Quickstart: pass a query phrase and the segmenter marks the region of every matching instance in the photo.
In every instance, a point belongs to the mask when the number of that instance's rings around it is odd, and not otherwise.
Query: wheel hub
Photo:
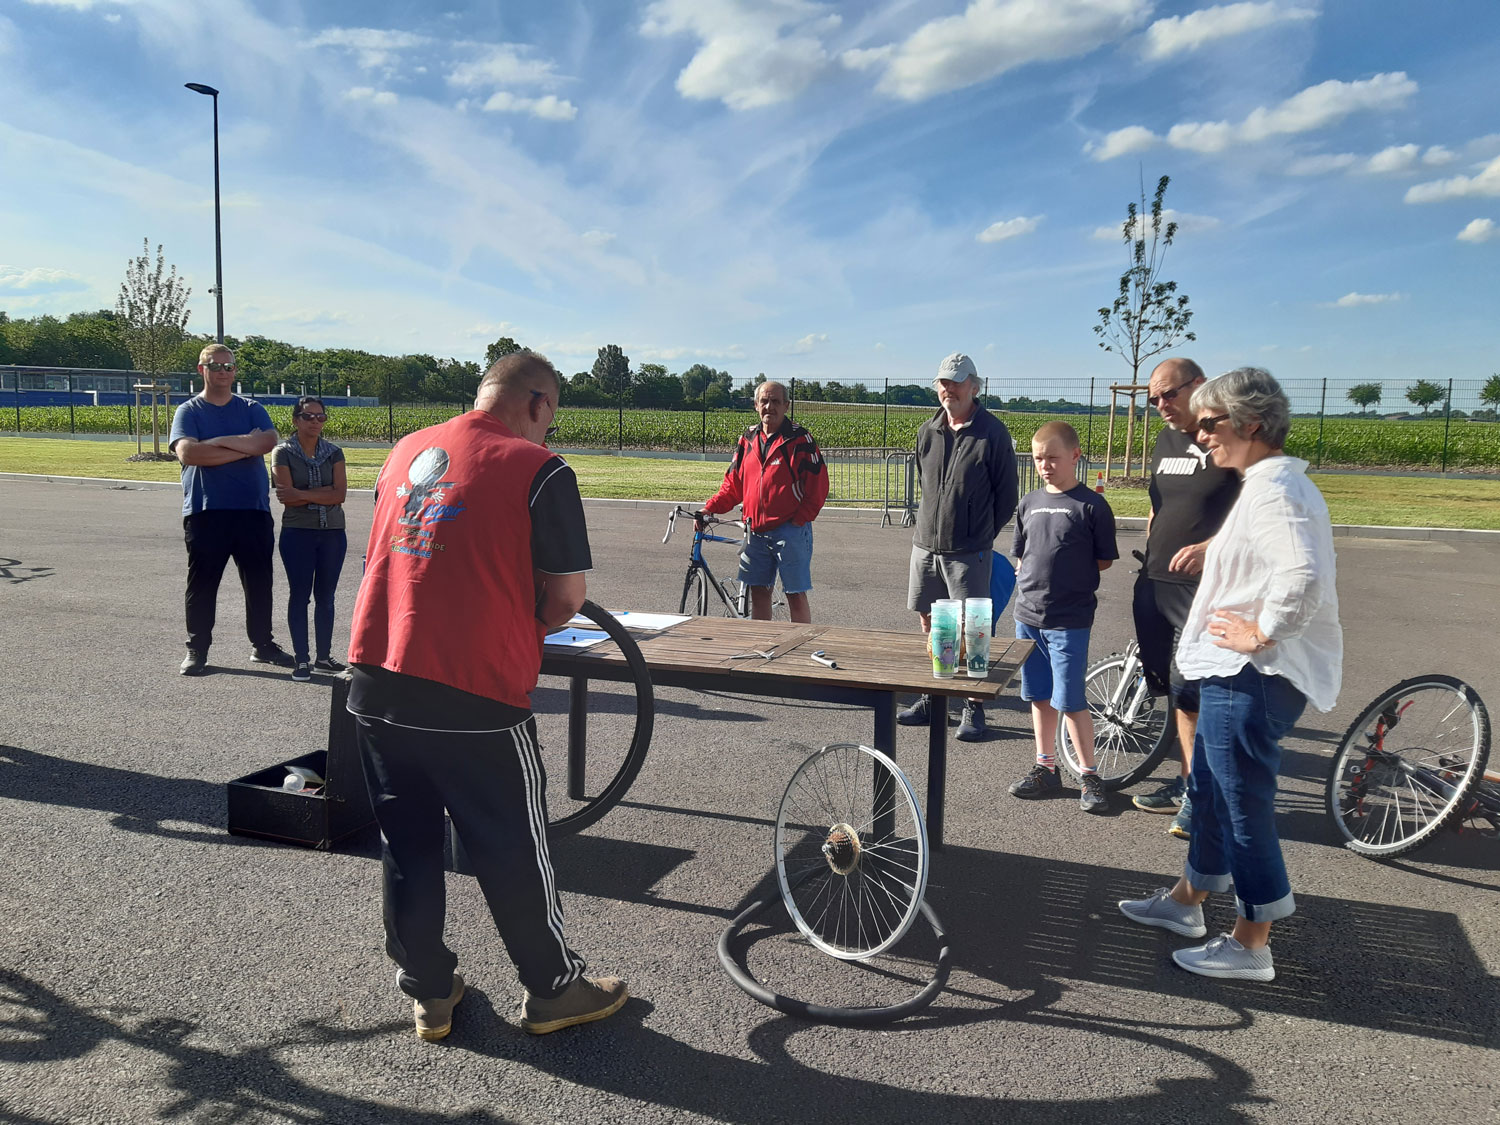
[[[846,823],[839,823],[830,828],[821,849],[831,869],[840,876],[847,876],[858,866],[861,848],[858,832]]]

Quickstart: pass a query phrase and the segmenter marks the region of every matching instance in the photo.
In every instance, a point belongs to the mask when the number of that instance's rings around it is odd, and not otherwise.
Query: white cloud
[[[1360,158],[1354,153],[1341,153],[1339,154],[1318,154],[1300,158],[1292,162],[1287,168],[1288,174],[1302,176],[1321,175],[1336,171],[1347,170],[1359,162]]]
[[[1209,154],[1223,151],[1234,145],[1260,142],[1276,136],[1293,135],[1314,131],[1335,124],[1356,112],[1397,108],[1418,90],[1417,84],[1403,72],[1391,72],[1352,82],[1330,80],[1305,89],[1273,107],[1257,107],[1238,126],[1227,122],[1191,122],[1175,124],[1166,135],[1166,142],[1174,148]]]
[[[1287,168],[1289,174],[1303,176],[1325,174],[1343,170],[1353,174],[1401,174],[1415,171],[1421,164],[1444,163],[1453,155],[1439,145],[1428,149],[1424,156],[1420,145],[1410,143],[1402,145],[1393,145],[1367,157],[1349,153],[1311,155],[1294,160]],[[1433,159],[1428,159],[1435,151],[1439,154]]]
[[[840,56],[840,60],[846,68],[858,71],[866,70],[888,61],[894,53],[895,49],[894,45],[886,45],[881,47],[862,49],[852,49],[844,51]]]
[[[553,86],[558,79],[553,61],[532,56],[525,47],[513,44],[500,44],[491,48],[480,58],[458,64],[446,77],[450,84],[469,89],[486,86]]]
[[[1329,307],[1350,308],[1389,303],[1401,300],[1403,295],[1399,293],[1381,294],[1367,294],[1356,292],[1349,292],[1332,303]]]
[[[827,343],[829,336],[825,333],[815,333],[806,335],[784,349],[787,354],[806,354],[812,351],[821,344]]]
[[[67,8],[81,11],[90,9],[95,6],[97,0],[24,0],[33,6]]]
[[[1421,146],[1412,143],[1398,146],[1391,146],[1371,156],[1362,170],[1374,174],[1382,174],[1397,173],[1410,170],[1417,165]]]
[[[1443,145],[1433,145],[1427,149],[1422,158],[1423,163],[1430,166],[1439,166],[1448,164],[1457,159],[1457,155]]]
[[[1163,59],[1182,52],[1196,50],[1208,42],[1238,35],[1285,22],[1304,21],[1316,18],[1317,12],[1310,8],[1287,7],[1275,2],[1242,2],[1207,8],[1184,15],[1157,20],[1147,30],[1145,38],[1145,55],[1151,59]]]
[[[1106,161],[1125,154],[1144,150],[1161,141],[1152,131],[1141,126],[1128,126],[1108,133],[1102,142],[1090,142],[1083,151],[1097,161]]]
[[[0,265],[0,291],[17,292],[36,289],[59,290],[72,290],[86,287],[86,283],[80,275],[63,270],[43,267],[24,268],[10,265]]]
[[[345,94],[347,99],[357,101],[368,101],[376,105],[393,105],[397,103],[399,97],[392,91],[378,91],[371,87],[351,87]]]
[[[821,36],[839,25],[841,17],[808,0],[656,0],[646,10],[640,30],[644,36],[662,38],[688,33],[700,40],[698,50],[678,76],[675,87],[683,97],[698,100],[718,100],[731,109],[746,110],[788,101],[801,93],[832,63]]]
[[[617,237],[615,233],[596,229],[591,229],[582,233],[580,239],[586,245],[594,247],[603,247],[614,241]]]
[[[878,85],[882,92],[913,102],[991,79],[1027,63],[1065,59],[1084,55],[1135,30],[1150,16],[1150,0],[973,0],[962,14],[935,19],[923,25],[896,48]]]
[[[573,103],[550,94],[537,98],[519,96],[506,91],[496,91],[483,105],[483,109],[490,112],[525,113],[542,120],[561,121],[570,121],[577,117],[577,108]]]
[[[1169,207],[1162,210],[1163,228],[1169,223],[1177,223],[1179,234],[1199,233],[1219,227],[1220,222],[1216,217],[1179,212]],[[1124,223],[1119,223],[1112,225],[1095,227],[1090,237],[1102,241],[1124,241]],[[1132,237],[1137,240],[1149,234],[1149,215],[1138,215]]]
[[[387,66],[394,62],[398,52],[432,42],[427,37],[408,32],[368,28],[330,28],[323,31],[306,42],[307,47],[336,47],[350,51],[354,54],[357,65],[364,69],[374,69]]]
[[[1045,216],[1019,217],[1006,220],[996,221],[976,235],[976,241],[983,243],[996,243],[1030,233],[1035,230]]]
[[[1414,185],[1407,192],[1404,199],[1408,203],[1425,203],[1472,197],[1487,197],[1500,196],[1500,157],[1496,157],[1475,174],[1471,176],[1460,175],[1445,180],[1433,181]]]
[[[1478,244],[1500,236],[1500,227],[1490,218],[1477,218],[1468,223],[1465,227],[1457,236],[1457,240]]]

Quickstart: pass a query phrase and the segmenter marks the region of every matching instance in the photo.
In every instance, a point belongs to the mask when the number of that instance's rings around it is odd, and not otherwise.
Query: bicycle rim
[[[703,615],[702,604],[704,589],[704,577],[701,569],[692,566],[686,574],[678,609],[679,614]]]
[[[1432,674],[1403,681],[1379,696],[1350,724],[1337,750],[1326,788],[1327,809],[1341,839],[1349,849],[1373,858],[1393,858],[1414,850],[1463,816],[1472,803],[1471,794],[1481,780],[1489,754],[1491,730],[1487,711],[1474,689],[1455,677]]]
[[[1094,751],[1097,771],[1106,789],[1115,790],[1126,787],[1150,775],[1176,742],[1170,701],[1144,692],[1137,698],[1136,684],[1145,685],[1138,660],[1133,662],[1136,670],[1121,692],[1121,681],[1130,662],[1125,654],[1112,654],[1089,666],[1085,676],[1085,698],[1094,723]],[[1070,772],[1081,779],[1083,766],[1060,715],[1055,745],[1059,756]],[[1138,698],[1140,703],[1132,709],[1131,702]]]
[[[884,753],[857,744],[842,743],[829,745],[806,759],[792,776],[778,809],[775,838],[776,871],[784,903],[796,927],[815,947],[840,960],[862,960],[881,954],[902,938],[920,912],[928,876],[927,834],[915,794],[904,774]]]

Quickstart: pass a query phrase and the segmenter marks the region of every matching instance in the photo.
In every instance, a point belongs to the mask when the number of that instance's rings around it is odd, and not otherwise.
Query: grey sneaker
[[[1121,900],[1118,904],[1120,911],[1128,918],[1141,924],[1166,929],[1186,937],[1195,938],[1205,937],[1207,931],[1201,905],[1186,906],[1178,903],[1170,897],[1170,888],[1163,887],[1154,891],[1150,897],[1139,900]]]
[[[1190,839],[1192,815],[1190,799],[1184,794],[1181,806],[1168,829],[1168,833],[1176,838],[1186,840]]]
[[[206,670],[206,654],[189,648],[180,666],[179,671],[182,676],[195,676],[204,674]]]
[[[1082,775],[1081,784],[1080,806],[1083,811],[1091,813],[1102,813],[1108,810],[1108,801],[1102,780],[1096,773]]]
[[[908,707],[900,711],[897,715],[897,723],[904,725],[926,725],[930,718],[930,709],[933,704],[932,697],[927,694],[922,694]]]
[[[1049,768],[1036,763],[1023,779],[1012,784],[1009,788],[1011,795],[1022,798],[1034,798],[1058,792],[1061,788],[1061,780],[1056,768]]]
[[[556,998],[546,999],[534,997],[527,991],[523,998],[521,1028],[532,1035],[542,1035],[573,1026],[606,1018],[619,1010],[629,996],[626,982],[616,977],[579,977]]]
[[[956,733],[956,738],[960,741],[970,742],[983,740],[987,733],[983,705],[966,700],[964,703],[961,721]]]
[[[1134,796],[1132,802],[1135,808],[1148,812],[1173,815],[1179,810],[1185,798],[1186,790],[1186,779],[1178,776],[1151,793]]]
[[[460,974],[454,972],[452,989],[448,997],[414,1001],[413,1006],[416,1031],[418,1037],[426,1041],[436,1041],[445,1038],[451,1031],[453,1010],[465,992],[465,984]]]
[[[1275,978],[1273,958],[1268,946],[1248,950],[1226,933],[1212,939],[1204,945],[1175,951],[1172,955],[1174,961],[1179,967],[1197,974],[1211,977],[1269,982]]]

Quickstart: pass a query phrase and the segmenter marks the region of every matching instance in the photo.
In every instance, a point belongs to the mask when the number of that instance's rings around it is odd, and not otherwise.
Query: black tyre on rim
[[[1402,681],[1375,699],[1350,725],[1338,747],[1326,786],[1326,807],[1339,836],[1348,848],[1370,858],[1389,859],[1414,851],[1446,827],[1458,824],[1473,805],[1472,793],[1481,781],[1490,750],[1491,726],[1485,706],[1471,686],[1452,676],[1433,674]]]
[[[1151,775],[1176,744],[1175,715],[1169,699],[1152,694],[1145,682],[1139,659],[1132,648],[1125,653],[1113,653],[1090,665],[1085,674],[1085,697],[1093,720],[1096,768],[1106,790],[1121,790]],[[1075,777],[1082,778],[1082,765],[1060,715],[1056,743],[1059,759]]]

